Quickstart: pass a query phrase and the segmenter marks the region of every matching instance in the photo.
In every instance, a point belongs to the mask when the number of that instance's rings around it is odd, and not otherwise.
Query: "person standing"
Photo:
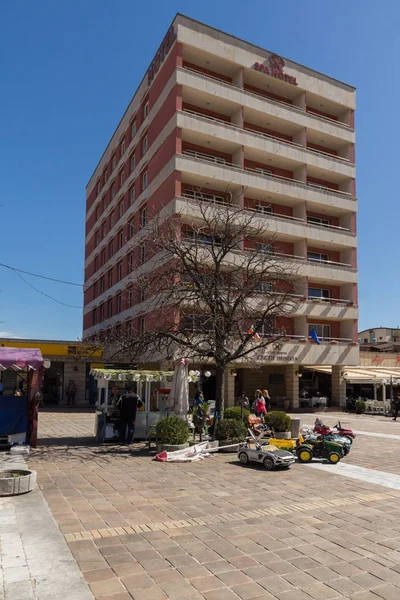
[[[393,421],[396,421],[397,419],[398,413],[400,409],[400,395],[398,395],[396,400],[394,404],[394,414]]]
[[[264,389],[262,393],[262,394],[264,398],[267,412],[270,412],[271,408],[271,401],[269,393],[267,389]]]
[[[265,415],[267,413],[265,401],[264,397],[261,395],[257,398],[256,402],[255,411],[257,417],[261,417]]]
[[[68,406],[76,404],[75,403],[75,398],[77,389],[76,384],[74,380],[69,380],[67,386],[66,392],[68,404]]]
[[[131,386],[127,385],[126,388],[126,393],[121,396],[118,401],[118,405],[120,409],[120,444],[131,444],[133,440],[137,409],[142,405],[142,402],[137,394],[131,390]]]

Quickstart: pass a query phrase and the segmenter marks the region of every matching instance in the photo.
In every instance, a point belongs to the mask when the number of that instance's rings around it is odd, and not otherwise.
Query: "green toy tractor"
[[[326,440],[323,435],[315,440],[308,440],[306,441],[300,436],[296,450],[296,454],[299,461],[303,463],[311,462],[313,458],[326,459],[332,464],[337,464],[344,455],[343,448],[341,444]]]

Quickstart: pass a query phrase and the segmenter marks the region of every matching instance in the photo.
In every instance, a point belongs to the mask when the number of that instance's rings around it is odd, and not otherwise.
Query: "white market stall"
[[[176,364],[175,371],[135,370],[95,368],[90,372],[97,381],[96,423],[95,432],[98,441],[116,441],[118,437],[119,410],[112,406],[109,402],[111,390],[114,386],[118,387],[118,393],[122,395],[127,384],[130,383],[144,403],[142,408],[137,411],[134,439],[148,439],[150,427],[156,425],[159,420],[172,414],[178,414],[185,417],[187,412],[188,404],[188,383],[198,381],[201,372],[195,371],[187,372],[187,362],[180,361]]]

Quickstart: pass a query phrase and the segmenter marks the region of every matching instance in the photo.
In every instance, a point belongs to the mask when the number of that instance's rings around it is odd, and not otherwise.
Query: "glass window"
[[[311,299],[330,300],[330,291],[329,289],[325,289],[309,287],[308,290],[308,298]]]
[[[320,340],[329,339],[331,338],[331,326],[328,324],[315,324],[309,323],[308,325],[308,329],[309,335],[312,329],[314,329],[317,335]]]
[[[95,256],[94,261],[94,271],[96,272],[98,270],[99,266],[99,256]]]
[[[115,184],[112,184],[111,191],[111,198],[114,199],[116,194],[116,188]]]
[[[110,228],[112,228],[114,226],[115,222],[115,216],[114,212],[115,211],[111,212],[110,219]]]
[[[114,252],[114,243],[112,240],[109,244],[109,258],[111,258],[113,256]]]
[[[144,206],[141,211],[140,216],[140,224],[142,228],[146,226],[147,222],[147,208],[148,207]]]
[[[120,176],[120,186],[123,186],[125,180],[124,177],[124,171],[121,171]]]
[[[146,101],[145,105],[144,103],[143,116],[145,119],[148,116],[149,112],[149,101]]]
[[[104,293],[105,289],[105,277],[103,276],[100,281],[100,287],[101,293]]]
[[[143,317],[141,317],[139,321],[140,334],[144,334],[145,332],[145,318]]]
[[[317,252],[308,252],[308,261],[311,262],[328,262],[328,255]]]
[[[141,245],[141,262],[142,264],[146,262],[146,249],[145,245]]]
[[[135,199],[135,187],[133,186],[130,190],[130,204],[132,205],[134,203]]]
[[[119,217],[120,219],[123,215],[124,211],[124,202],[122,202],[124,201],[120,202],[119,207]]]
[[[113,270],[111,269],[108,273],[108,286],[110,289],[113,285]]]
[[[132,238],[134,234],[134,220],[133,218],[129,221],[128,226],[128,239]]]
[[[116,166],[116,159],[115,155],[113,155],[112,160],[112,170],[114,170]]]
[[[122,157],[125,152],[125,141],[124,139],[121,143],[120,151],[121,157]]]
[[[113,315],[113,299],[109,299],[107,303],[108,309],[108,318],[111,318]]]
[[[142,149],[143,155],[147,152],[148,148],[148,136],[146,135],[143,139],[142,145]]]
[[[273,214],[273,209],[271,206],[265,205],[258,205],[255,207],[257,212],[259,212],[263,214]]]
[[[274,254],[274,249],[271,243],[257,243],[257,250],[259,253],[266,254]]]
[[[119,232],[118,237],[118,249],[121,249],[123,247],[123,243],[124,239],[123,229],[122,228]]]
[[[144,191],[148,186],[148,173],[149,172],[145,171],[142,176],[142,187]]]
[[[96,190],[98,195],[100,193],[101,185],[99,180],[97,183]]]
[[[120,313],[122,309],[122,294],[118,294],[117,297],[117,303],[116,309],[117,313]]]
[[[307,216],[307,221],[309,224],[326,226],[330,224],[330,223],[329,219],[311,216]]]
[[[132,140],[136,134],[137,130],[136,120],[134,120],[131,127],[131,134]]]
[[[103,266],[106,262],[106,252],[104,248],[103,248],[101,252],[101,265]]]
[[[130,158],[130,168],[131,172],[135,169],[136,163],[135,157],[135,153],[133,153]]]
[[[95,299],[98,295],[99,287],[99,283],[97,280],[94,284],[93,288],[94,288],[94,297]]]
[[[121,260],[118,265],[118,280],[120,281],[123,277],[123,264]]]
[[[97,308],[94,308],[92,314],[92,321],[93,325],[96,325],[97,323]]]
[[[265,281],[267,282],[259,282],[259,283],[256,288],[256,292],[262,294],[268,294],[272,292],[272,287],[273,289],[272,282]]]
[[[133,272],[135,268],[134,255],[133,253],[130,253],[128,257],[128,264],[129,272],[131,273]]]
[[[133,306],[134,302],[134,291],[132,287],[129,287],[127,291],[127,302],[128,308],[131,308]]]
[[[102,234],[103,238],[106,236],[107,232],[107,225],[105,220],[102,225]]]
[[[104,172],[104,181],[105,183],[108,179],[108,169],[106,168]]]
[[[100,233],[98,229],[95,233],[95,245],[97,246],[99,244],[100,238]]]

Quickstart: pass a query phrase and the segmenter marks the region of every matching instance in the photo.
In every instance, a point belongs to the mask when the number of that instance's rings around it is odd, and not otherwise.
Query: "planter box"
[[[34,471],[18,469],[19,468],[12,469],[11,469],[0,472],[0,496],[12,496],[26,493],[32,491],[36,485],[36,472]],[[12,475],[18,473],[18,476]]]
[[[289,432],[275,432],[275,438],[278,439],[287,439],[287,440],[291,439],[291,431],[287,431]]]
[[[168,452],[172,452],[185,449],[189,447],[189,443],[181,444],[177,445],[165,444],[156,443],[156,449],[157,453],[160,453],[164,451]]]

